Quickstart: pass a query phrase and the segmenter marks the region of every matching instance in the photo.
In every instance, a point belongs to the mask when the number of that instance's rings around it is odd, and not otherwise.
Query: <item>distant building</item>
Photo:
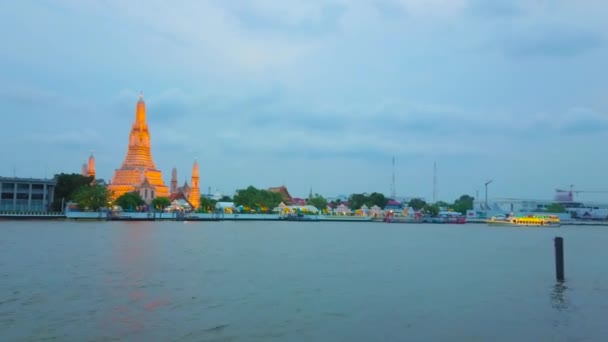
[[[393,200],[394,199],[389,199],[386,206],[385,206],[384,210],[400,210],[404,209],[404,205],[400,202]]]
[[[89,157],[88,162],[84,163],[83,163],[82,167],[81,174],[86,177],[91,177],[95,178],[96,174],[95,167],[95,159],[92,152],[91,153]]]
[[[300,206],[305,206],[306,204],[306,200],[302,198],[292,198],[293,205]]]
[[[178,181],[177,178],[177,169],[174,167],[172,171],[172,178],[170,184],[170,193],[169,198],[172,203],[175,200],[181,200],[186,202],[191,208],[197,210],[200,206],[200,201],[201,193],[200,195],[199,174],[199,168],[198,163],[195,159],[192,169],[191,184],[190,186],[186,180],[181,188],[177,186]]]
[[[0,177],[0,210],[7,211],[48,212],[51,204],[53,202],[56,183],[54,179],[13,178],[7,177]]]
[[[275,193],[279,193],[282,197],[282,202],[287,205],[292,205],[294,204],[292,196],[289,193],[286,187],[285,186],[282,186],[278,187],[272,187],[267,190]]]

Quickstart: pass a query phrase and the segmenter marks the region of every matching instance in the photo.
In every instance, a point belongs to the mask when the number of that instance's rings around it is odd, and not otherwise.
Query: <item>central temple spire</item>
[[[140,92],[139,97],[136,108],[136,123],[142,124],[146,124],[146,110],[145,103],[143,99],[143,92]]]
[[[150,135],[146,121],[146,108],[142,93],[140,93],[136,108],[135,122],[132,124],[129,140],[127,154],[122,164],[121,168],[116,170],[110,188],[114,193],[115,198],[127,192],[136,191],[143,185],[142,177],[155,189],[153,197],[162,196],[168,196],[169,190],[162,180],[162,175],[161,171],[157,170],[153,161],[151,153]]]

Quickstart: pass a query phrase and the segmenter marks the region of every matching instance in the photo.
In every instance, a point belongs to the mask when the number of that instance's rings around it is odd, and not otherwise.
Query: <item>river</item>
[[[454,225],[316,222],[136,222],[0,221],[0,341],[94,341],[117,340],[142,341],[531,341],[604,341],[608,339],[608,229],[603,227],[520,228],[495,228],[480,224]],[[564,236],[567,281],[563,285],[554,281],[553,237]]]

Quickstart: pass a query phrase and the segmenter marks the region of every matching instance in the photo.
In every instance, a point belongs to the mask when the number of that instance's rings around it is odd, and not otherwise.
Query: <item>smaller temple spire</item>
[[[199,168],[198,163],[196,157],[192,169],[191,186],[191,190],[189,196],[189,202],[193,205],[196,210],[200,205],[200,195],[199,172]]]
[[[178,191],[178,182],[177,171],[176,167],[173,167],[172,172],[172,174],[170,186],[170,193],[177,193]]]
[[[88,160],[87,167],[87,176],[92,176],[94,179],[96,175],[95,164],[95,158],[93,154],[93,152],[91,149],[91,153]]]

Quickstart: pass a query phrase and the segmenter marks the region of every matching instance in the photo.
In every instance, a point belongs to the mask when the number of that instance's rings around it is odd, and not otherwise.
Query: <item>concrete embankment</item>
[[[285,217],[273,214],[228,214],[206,213],[194,213],[181,216],[174,213],[125,212],[113,215],[109,215],[104,212],[85,212],[71,211],[64,214],[59,212],[25,212],[5,211],[0,213],[0,219],[7,220],[59,220],[63,219],[78,220],[106,220],[129,221],[284,221]],[[379,218],[359,217],[351,216],[310,215],[301,220],[293,220],[298,222],[384,222]],[[562,220],[561,226],[608,226],[608,221],[586,220]],[[468,219],[466,223],[473,224],[486,224],[486,219]],[[412,221],[410,222],[399,222],[402,223],[422,223]]]

